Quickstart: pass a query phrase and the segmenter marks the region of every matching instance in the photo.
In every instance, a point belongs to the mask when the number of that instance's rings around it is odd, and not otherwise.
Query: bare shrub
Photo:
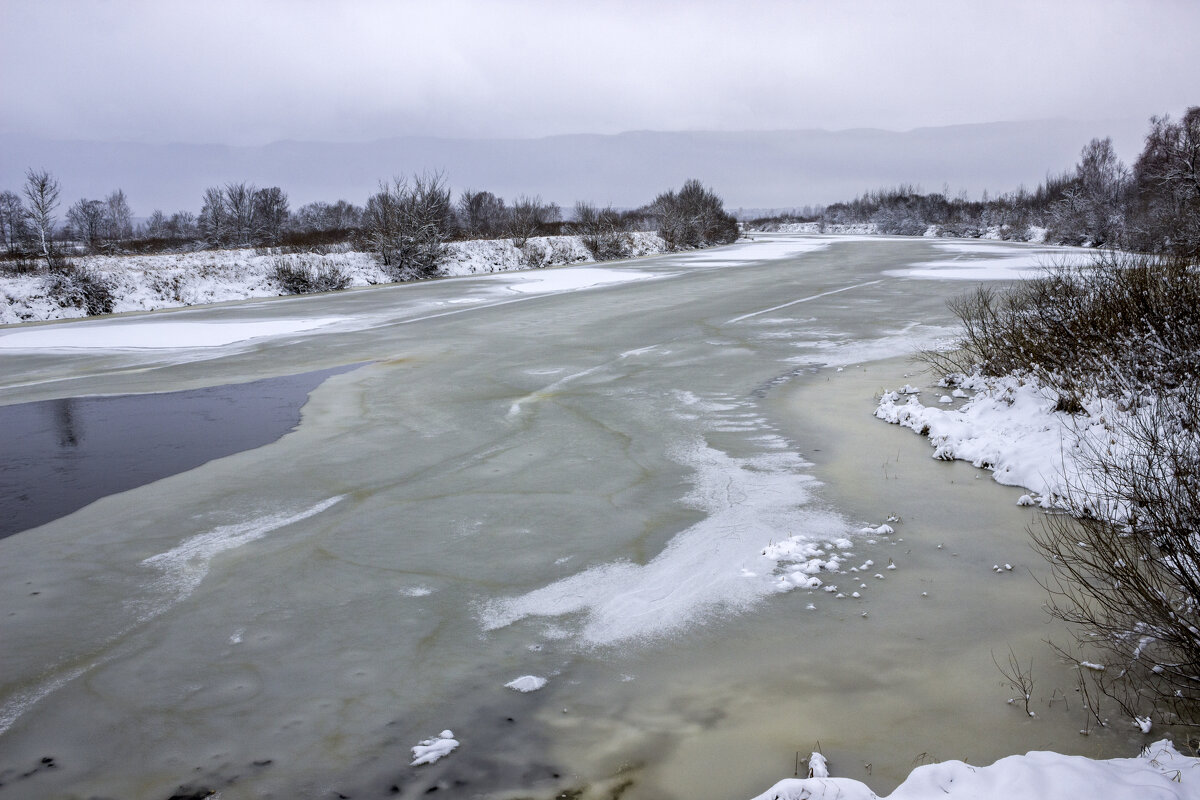
[[[57,260],[45,278],[42,289],[46,296],[63,308],[73,307],[83,309],[89,316],[112,313],[114,302],[113,288],[111,284],[96,272],[76,266],[72,261]]]
[[[1079,627],[1078,645],[1104,668],[1095,675],[1100,688],[1132,716],[1155,716],[1167,723],[1200,726],[1200,393],[1195,385],[1157,397],[1113,423],[1121,447],[1113,447],[1109,438],[1094,443],[1085,458],[1091,485],[1075,489],[1068,499],[1069,514],[1047,515],[1033,531],[1035,547],[1051,565],[1051,613]]]
[[[435,276],[439,271],[440,265],[449,252],[446,245],[454,224],[449,190],[441,173],[413,176],[411,181],[396,178],[391,184],[381,183],[379,192],[369,199],[362,218],[365,244],[378,255],[382,268],[395,280]]]
[[[725,211],[720,197],[694,179],[686,181],[678,192],[673,190],[660,194],[653,202],[651,207],[658,222],[658,232],[671,249],[678,250],[736,241],[739,231],[736,220]]]
[[[314,258],[301,256],[295,259],[276,257],[273,261],[269,277],[277,283],[285,294],[302,294],[328,292],[344,289],[351,284],[351,276],[338,266],[318,257]]]
[[[589,203],[577,202],[574,211],[574,220],[570,226],[571,232],[580,236],[582,243],[596,261],[617,260],[627,258],[632,254],[633,246],[632,239],[625,229],[625,222],[621,214],[611,207],[600,209]]]
[[[539,196],[523,196],[516,198],[507,215],[506,233],[516,247],[523,248],[531,237],[552,233],[550,226],[560,220],[561,214],[559,207],[553,203],[544,203]]]
[[[1195,354],[1200,351],[1200,274],[1183,259],[1100,251],[1092,264],[1084,267],[1056,266],[1043,276],[1002,290],[985,285],[949,304],[963,326],[955,351],[925,354],[928,361],[943,372],[970,372],[974,369],[995,376],[1018,372],[1030,373],[1060,393],[1077,397],[1088,390],[1108,396],[1136,395],[1151,388],[1168,390],[1184,385],[1195,373]]]

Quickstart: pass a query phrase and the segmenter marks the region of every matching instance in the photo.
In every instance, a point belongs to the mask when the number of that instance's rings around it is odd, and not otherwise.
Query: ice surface
[[[136,322],[100,322],[54,326],[41,326],[29,329],[0,332],[0,349],[14,350],[77,349],[111,350],[128,349],[163,349],[217,347],[255,338],[286,335],[320,328],[342,321],[340,317],[229,322],[140,321]]]
[[[693,470],[692,489],[683,503],[705,513],[707,517],[671,539],[661,552],[646,564],[619,561],[596,566],[520,596],[492,601],[480,608],[481,624],[490,631],[530,617],[582,614],[584,620],[576,636],[583,645],[606,645],[673,634],[714,614],[744,611],[769,594],[794,588],[820,586],[821,580],[813,575],[814,542],[844,538],[846,522],[832,513],[806,508],[814,482],[803,459],[790,450],[736,458],[699,439],[675,448],[671,458]],[[722,397],[701,398],[689,393],[679,394],[685,408],[719,415],[708,423],[719,429],[721,416],[746,411],[745,404]]]
[[[211,562],[217,555],[260,539],[274,531],[319,514],[339,502],[343,496],[334,496],[295,513],[281,512],[230,525],[221,526],[189,538],[170,550],[142,560],[142,565],[156,569],[160,574],[152,586],[172,604],[186,598],[200,583],[207,573]],[[161,613],[163,606],[157,605],[143,612],[143,616]]]

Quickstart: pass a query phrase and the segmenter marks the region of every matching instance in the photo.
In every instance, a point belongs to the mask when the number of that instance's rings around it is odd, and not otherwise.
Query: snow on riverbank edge
[[[883,235],[878,224],[871,222],[845,223],[824,223],[819,222],[772,222],[746,228],[747,232],[822,234]],[[960,235],[947,230],[940,225],[932,224],[927,226],[921,236],[933,238],[1005,240],[1004,231],[1000,225],[992,225],[978,231],[978,235]],[[1007,240],[1039,244],[1045,243],[1048,232],[1046,228],[1030,225],[1018,237]]]
[[[885,800],[939,800],[958,797],[979,800],[1098,798],[1109,800],[1162,800],[1200,797],[1200,759],[1182,755],[1165,739],[1148,745],[1137,758],[1097,760],[1042,751],[1007,757],[985,767],[976,767],[960,761],[950,761],[918,767]],[[754,800],[881,800],[864,782],[846,778],[815,778],[782,780]]]
[[[1011,375],[1000,377],[948,375],[931,393],[940,407],[920,402],[921,389],[909,386],[883,394],[874,413],[877,418],[910,429],[928,438],[936,460],[963,460],[990,472],[998,483],[1030,490],[1018,500],[1020,505],[1038,505],[1046,509],[1070,507],[1082,505],[1109,519],[1123,519],[1124,510],[1108,504],[1101,508],[1104,487],[1097,483],[1102,478],[1090,467],[1097,453],[1121,456],[1134,450],[1126,432],[1132,429],[1130,412],[1120,409],[1112,399],[1084,397],[1076,414],[1057,410],[1060,400],[1058,393],[1029,376]]]
[[[350,277],[350,286],[368,286],[394,282],[379,266],[371,253],[340,249],[324,254],[260,254],[254,248],[146,255],[86,256],[74,259],[77,266],[95,273],[113,286],[114,313],[156,310],[287,294],[271,276],[277,261],[339,269]],[[579,236],[530,237],[524,248],[516,247],[510,239],[451,242],[440,273],[448,278],[536,268],[596,262]],[[61,306],[45,292],[46,275],[36,274],[0,275],[0,324],[86,317],[84,309]],[[631,258],[667,252],[669,248],[658,234],[649,232],[630,233]]]

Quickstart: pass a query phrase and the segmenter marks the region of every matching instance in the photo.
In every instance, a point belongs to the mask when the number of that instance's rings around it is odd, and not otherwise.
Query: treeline
[[[975,237],[988,236],[1017,240],[1042,239],[1051,243],[1121,248],[1143,252],[1200,257],[1200,107],[1192,107],[1176,122],[1168,116],[1152,118],[1143,150],[1131,168],[1120,162],[1109,139],[1095,139],[1082,149],[1080,160],[1072,170],[1048,178],[1032,192],[1023,188],[992,198],[971,201],[963,194],[951,199],[944,193],[922,193],[913,185],[865,193],[851,202],[839,203],[806,214],[757,219],[750,223],[756,227],[789,222],[814,222],[821,226],[873,223],[881,234],[923,235],[928,231],[941,236]]]
[[[0,235],[4,246],[3,261],[14,272],[57,267],[68,255],[146,253],[218,248],[295,248],[302,251],[340,244],[375,253],[384,269],[398,279],[434,275],[450,241],[477,238],[505,238],[522,248],[531,237],[568,233],[578,235],[598,260],[626,257],[632,248],[628,232],[657,230],[673,250],[734,241],[739,233],[735,219],[725,211],[720,197],[696,180],[688,180],[680,190],[661,193],[648,204],[630,211],[579,202],[566,222],[559,207],[536,196],[520,196],[510,202],[488,191],[465,190],[455,200],[441,172],[384,182],[362,207],[346,201],[308,203],[292,211],[287,193],[276,186],[260,188],[246,182],[232,182],[204,190],[199,213],[154,211],[136,227],[127,198],[119,188],[102,200],[82,199],[70,206],[60,220],[60,183],[50,172],[30,169],[21,192],[0,191]]]

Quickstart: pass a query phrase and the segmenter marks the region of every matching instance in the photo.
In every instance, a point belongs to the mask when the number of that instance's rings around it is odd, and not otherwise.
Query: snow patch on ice
[[[46,326],[0,333],[0,349],[14,350],[85,349],[101,350],[197,348],[216,347],[261,337],[280,336],[317,329],[342,321],[340,317],[292,319],[234,322],[135,321],[114,323],[106,322],[82,323]]]
[[[646,271],[575,267],[568,269],[554,269],[517,273],[503,278],[505,289],[512,292],[530,294],[570,291],[606,285],[646,280],[652,278],[667,277],[670,273],[654,273]]]
[[[459,741],[455,739],[452,730],[443,730],[438,736],[423,740],[411,748],[414,759],[409,766],[416,766],[433,763],[448,755],[460,745]]]
[[[539,690],[547,684],[547,679],[543,677],[531,675],[526,675],[517,678],[505,684],[505,687],[523,693],[527,693]]]
[[[969,242],[940,242],[934,245],[939,250],[952,254],[952,258],[916,263],[907,268],[885,271],[885,275],[907,278],[947,280],[1016,280],[1034,277],[1044,272],[1047,267],[1054,264],[1080,265],[1089,263],[1095,258],[1095,252],[1080,248],[1042,247],[1015,244],[1010,246]]]
[[[645,564],[620,561],[598,565],[522,595],[492,600],[479,608],[480,621],[485,630],[499,629],[526,618],[579,615],[576,637],[581,644],[592,646],[655,638],[672,634],[716,615],[743,612],[771,593],[822,584],[817,574],[841,562],[830,539],[848,548],[847,525],[839,516],[806,507],[816,480],[805,471],[811,466],[794,452],[774,450],[747,457],[734,457],[699,438],[674,448],[670,456],[693,471],[692,489],[681,502],[706,514],[704,519],[672,538],[658,555]],[[705,414],[700,423],[714,429],[731,420],[727,412],[744,413],[747,404],[724,397],[704,398],[682,391],[676,394],[683,408]]]
[[[159,594],[168,594],[170,606],[188,597],[207,575],[212,560],[220,554],[258,540],[274,531],[319,514],[342,500],[344,496],[334,496],[297,513],[278,513],[235,524],[222,526],[188,538],[171,550],[144,559],[141,564],[159,571],[159,577],[153,581],[150,588]],[[140,616],[142,621],[163,612],[163,605],[158,604],[143,611]]]

